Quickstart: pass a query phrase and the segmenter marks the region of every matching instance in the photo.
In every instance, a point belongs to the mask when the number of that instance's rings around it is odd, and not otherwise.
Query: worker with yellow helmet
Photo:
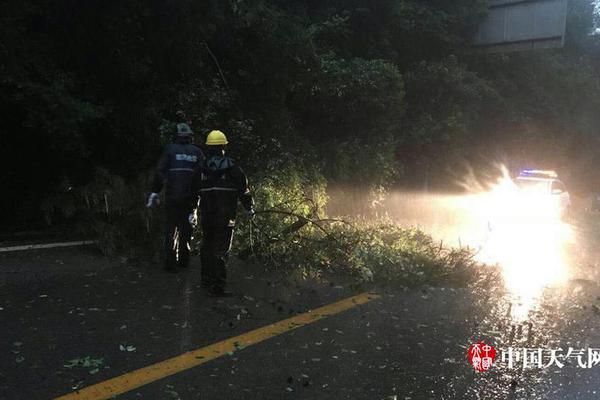
[[[228,141],[226,136],[222,131],[218,130],[213,130],[207,135],[206,144],[208,146],[223,146],[228,144]]]
[[[216,296],[226,296],[230,294],[225,288],[226,282],[226,264],[232,241],[236,218],[236,214],[238,201],[242,204],[248,216],[254,217],[253,199],[250,193],[246,176],[238,164],[225,154],[225,146],[229,143],[225,134],[218,130],[212,130],[206,138],[206,159],[200,171],[197,184],[200,198],[200,221],[202,229],[201,258],[202,286],[208,289],[210,294]]]

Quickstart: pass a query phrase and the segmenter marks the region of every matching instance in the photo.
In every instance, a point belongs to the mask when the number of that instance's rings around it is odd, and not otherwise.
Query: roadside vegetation
[[[311,183],[298,174],[298,168],[291,168],[274,175],[267,175],[259,181],[255,191],[257,202],[261,208],[252,222],[241,218],[235,242],[235,251],[240,257],[274,270],[299,272],[305,276],[327,277],[340,274],[350,276],[358,283],[371,282],[411,285],[449,283],[467,284],[482,278],[486,273],[475,260],[473,249],[455,249],[447,248],[427,234],[415,228],[402,228],[392,221],[385,219],[330,218],[325,213],[327,198],[324,180],[319,180],[317,184]]]
[[[259,265],[267,270],[293,274],[301,277],[323,279],[344,276],[359,284],[374,282],[381,284],[412,286],[427,284],[471,285],[493,276],[494,270],[483,266],[475,260],[474,250],[467,248],[449,248],[417,228],[403,228],[388,219],[329,218],[325,211],[327,201],[326,180],[315,171],[309,171],[297,165],[279,169],[275,172],[257,175],[253,187],[258,209],[256,219],[239,218],[232,254],[244,262]],[[121,257],[123,262],[140,265],[158,265],[162,255],[162,215],[160,210],[141,208],[149,178],[140,180],[138,185],[127,184],[120,178],[99,169],[92,184],[71,191],[47,204],[60,204],[64,213],[73,212],[78,214],[80,232],[98,238],[101,250],[108,255]],[[201,232],[198,226],[195,233],[194,246],[199,251]],[[57,211],[48,207],[49,214]]]
[[[457,171],[465,165],[482,174],[499,160],[511,167],[532,166],[556,169],[574,191],[597,189],[600,146],[600,39],[594,32],[594,7],[589,0],[573,0],[569,10],[568,35],[564,49],[499,55],[479,53],[470,46],[470,38],[485,14],[485,0],[429,1],[406,0],[244,1],[173,2],[130,0],[114,2],[60,0],[53,2],[7,0],[0,8],[0,113],[4,132],[0,154],[4,192],[0,204],[4,230],[23,230],[72,220],[99,239],[105,252],[125,254],[131,259],[155,259],[160,245],[160,216],[143,208],[150,173],[175,121],[188,121],[196,132],[197,143],[209,129],[223,129],[231,139],[231,152],[249,174],[261,211],[251,232],[248,223],[241,224],[235,251],[272,266],[343,270],[361,278],[423,282],[468,270],[473,260],[466,250],[443,249],[423,232],[402,229],[384,221],[329,221],[324,213],[327,184],[383,193],[391,187],[453,189]]]

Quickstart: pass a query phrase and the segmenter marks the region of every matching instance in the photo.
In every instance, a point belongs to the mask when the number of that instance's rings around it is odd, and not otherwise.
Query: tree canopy
[[[229,0],[225,1],[157,0],[88,1],[8,0],[0,5],[0,113],[3,122],[0,152],[4,193],[0,201],[3,219],[17,225],[39,219],[41,202],[54,192],[90,182],[99,166],[130,181],[151,168],[173,122],[189,121],[200,140],[207,131],[218,128],[230,134],[233,151],[252,175],[289,162],[311,164],[335,184],[377,186],[407,185],[445,188],[465,163],[482,169],[497,161],[556,169],[577,189],[597,189],[600,182],[594,171],[600,163],[600,42],[593,32],[593,5],[587,0],[573,0],[570,5],[567,42],[563,49],[496,55],[484,54],[471,47],[471,37],[486,11],[485,0],[426,1],[412,0]]]

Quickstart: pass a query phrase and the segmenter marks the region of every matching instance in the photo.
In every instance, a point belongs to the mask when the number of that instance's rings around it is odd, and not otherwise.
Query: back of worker
[[[200,169],[205,162],[204,154],[199,147],[191,144],[192,132],[188,125],[182,123],[177,125],[177,132],[174,143],[168,144],[163,151],[160,157],[147,206],[151,208],[158,199],[158,193],[165,187],[165,208],[166,216],[165,239],[165,269],[170,272],[177,272],[177,267],[186,268],[189,262],[189,253],[192,230],[190,216],[197,204],[197,191],[195,185]],[[174,241],[177,236],[178,242]]]
[[[167,206],[170,204],[195,203],[196,199],[196,194],[193,190],[193,186],[194,174],[198,172],[201,166],[204,162],[204,156],[200,148],[190,143],[183,143],[177,141],[166,146],[159,162],[157,177],[153,189],[160,190],[162,181],[164,182],[165,190],[165,202]]]
[[[221,131],[213,131],[207,136],[206,147],[206,154],[207,158],[200,171],[197,187],[200,197],[200,219],[202,230],[201,259],[202,269],[202,283],[212,295],[221,296],[230,294],[225,290],[226,282],[226,264],[233,236],[238,200],[242,204],[248,216],[254,216],[253,201],[245,174],[236,162],[225,155],[225,147],[228,143],[227,139]]]
[[[234,226],[236,217],[238,199],[246,209],[251,209],[252,205],[252,199],[249,194],[246,177],[242,170],[233,159],[225,156],[221,153],[211,154],[209,149],[208,157],[204,165],[201,169],[200,191],[200,208],[201,220],[211,225],[228,226]]]

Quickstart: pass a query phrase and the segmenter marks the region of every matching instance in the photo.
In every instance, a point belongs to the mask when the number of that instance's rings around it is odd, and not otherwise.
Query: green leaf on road
[[[119,350],[122,351],[132,352],[136,351],[136,347],[131,345],[119,345]]]
[[[234,342],[235,349],[239,351],[240,350],[244,349],[247,346],[242,343],[235,341],[237,342]]]
[[[172,390],[172,386],[167,390],[165,390],[165,394],[166,393],[170,395],[172,399],[177,400],[181,399],[180,398],[179,394],[176,391]]]
[[[66,368],[91,368],[93,369],[98,368],[103,365],[103,358],[93,358],[88,356],[81,358],[77,358],[69,360],[63,365]]]

